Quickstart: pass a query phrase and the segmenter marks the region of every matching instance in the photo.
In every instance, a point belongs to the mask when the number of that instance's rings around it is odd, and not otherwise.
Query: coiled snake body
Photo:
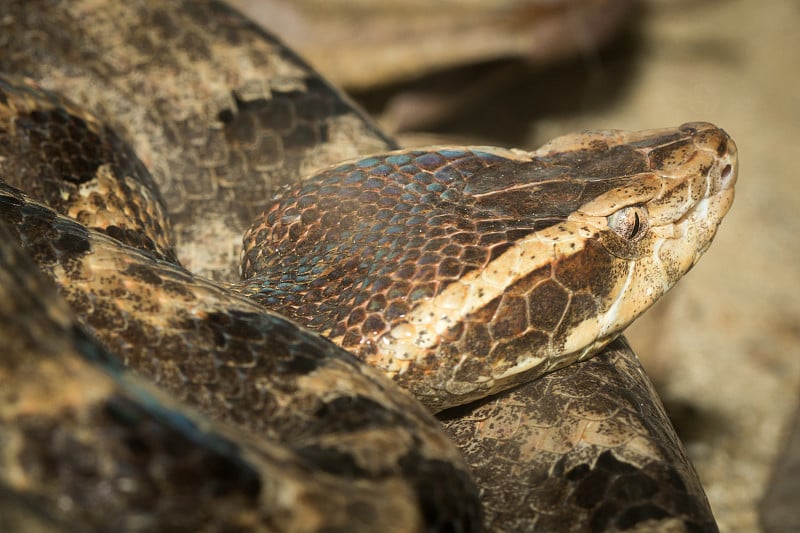
[[[650,386],[619,332],[679,279],[706,249],[733,198],[737,149],[725,132],[707,123],[635,133],[600,131],[561,137],[534,152],[453,147],[387,152],[392,143],[302,62],[233,11],[211,1],[131,7],[103,2],[35,5],[11,3],[6,6],[0,70],[17,75],[0,79],[0,215],[4,221],[0,265],[0,334],[7,348],[0,366],[0,495],[3,505],[43,528],[104,530],[453,531],[552,529],[715,529],[706,500]],[[19,74],[67,94],[112,122],[135,145],[136,154],[100,119]],[[242,281],[230,276],[235,237],[262,211],[245,236]],[[397,384],[442,416],[452,443],[432,415]],[[161,386],[159,391],[125,371],[120,362]],[[269,309],[328,336],[348,352]],[[299,182],[270,200],[280,182]]]

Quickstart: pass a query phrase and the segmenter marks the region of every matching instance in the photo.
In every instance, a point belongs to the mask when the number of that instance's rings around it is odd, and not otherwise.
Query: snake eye
[[[630,206],[621,209],[608,217],[608,225],[613,231],[626,240],[635,242],[644,236],[649,225],[646,210],[640,206]]]

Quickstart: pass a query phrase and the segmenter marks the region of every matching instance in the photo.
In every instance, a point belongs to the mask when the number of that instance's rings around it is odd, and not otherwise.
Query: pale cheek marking
[[[532,272],[550,264],[555,256],[566,255],[577,253],[585,247],[585,240],[574,227],[570,227],[569,238],[564,237],[564,229],[538,232],[512,246],[483,269],[473,270],[451,284],[438,295],[419,304],[406,317],[406,321],[382,336],[378,345],[383,361],[387,363],[389,359],[404,361],[418,360],[424,356],[426,351],[438,345],[444,333],[462,321],[465,316],[476,312],[500,296],[513,284]]]

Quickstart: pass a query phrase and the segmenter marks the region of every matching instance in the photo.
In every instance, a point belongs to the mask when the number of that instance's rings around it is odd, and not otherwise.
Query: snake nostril
[[[718,179],[714,180],[716,182],[714,187],[716,191],[720,191],[731,188],[735,182],[735,177],[734,168],[732,163],[728,163],[723,167],[721,168]]]

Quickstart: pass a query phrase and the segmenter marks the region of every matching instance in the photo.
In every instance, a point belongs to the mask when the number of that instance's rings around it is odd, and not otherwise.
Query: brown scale
[[[352,240],[336,246],[326,254],[317,254],[324,271],[314,280],[297,283],[299,291],[292,294],[269,293],[283,302],[304,302],[299,306],[292,306],[295,317],[334,337],[343,336],[343,346],[352,347],[362,344],[365,338],[373,338],[395,326],[416,302],[433,296],[468,271],[481,268],[509,244],[506,222],[490,212],[471,209],[468,201],[461,198],[458,182],[440,193],[417,192],[410,198],[401,196],[402,185],[413,184],[413,172],[420,171],[431,177],[438,169],[465,171],[504,162],[491,156],[475,157],[463,154],[453,162],[442,157],[422,162],[419,166],[395,165],[389,170],[381,171],[384,161],[377,164],[380,180],[388,173],[393,180],[374,185],[381,193],[378,205],[368,205],[377,198],[372,190],[364,192],[354,186],[340,187],[327,198],[324,192],[305,195],[294,204],[288,199],[273,208],[273,213],[280,209],[280,216],[268,212],[257,220],[245,239],[243,265],[245,277],[258,273],[259,279],[280,280],[287,266],[305,252],[314,257],[318,243],[339,242],[340,236],[352,234]],[[395,219],[410,219],[426,217],[428,222],[410,230],[407,236],[384,243],[370,237],[370,231],[378,224],[385,231],[391,227],[406,230]],[[336,298],[336,308],[356,307],[347,317],[337,314],[329,316],[324,305],[331,305],[328,298]],[[358,264],[381,253],[382,265],[373,269],[373,275]],[[254,243],[273,243],[278,254],[266,258],[261,252],[271,246],[254,249]],[[316,178],[319,183],[338,173],[334,171]],[[354,267],[357,271],[359,282],[348,274]],[[410,214],[420,206],[426,206],[428,210]],[[277,224],[278,218],[291,221],[288,225]],[[354,199],[341,201],[338,196]],[[429,155],[421,152],[421,159]],[[248,293],[256,288],[248,286]]]
[[[393,165],[387,157],[331,170],[307,182],[320,185],[320,191],[304,188],[289,194],[256,221],[244,240],[243,275],[251,278],[246,291],[268,305],[282,308],[287,304],[291,316],[341,341],[346,348],[360,350],[361,355],[374,351],[370,341],[391,330],[421,300],[431,298],[467,272],[483,268],[520,238],[559,221],[585,199],[582,180],[568,178],[554,179],[554,172],[561,164],[549,160],[545,190],[568,184],[573,195],[562,193],[560,203],[546,194],[539,198],[537,187],[508,191],[489,191],[489,176],[499,176],[511,161],[488,153],[458,153],[451,158],[414,151],[415,161]],[[501,307],[483,310],[493,316],[486,320],[483,314],[468,318],[459,330],[470,334],[450,350],[461,351],[460,345],[493,347],[500,340],[525,333],[535,316],[559,317],[565,308],[555,309],[550,299],[545,306],[535,302],[524,323],[513,308],[522,309],[524,299],[504,297]],[[316,258],[319,275],[305,281],[287,280],[294,284],[291,294],[272,289],[307,258]],[[401,201],[371,210],[368,202],[375,201],[372,189],[364,192],[352,185],[342,185],[354,173],[367,175],[372,188]],[[528,163],[532,170],[526,173],[524,162],[514,161],[519,166],[510,179],[519,182],[522,176],[534,182],[538,163]],[[508,291],[527,293],[535,287],[524,280]],[[437,174],[444,184],[441,191],[429,192],[424,186],[437,183]],[[403,234],[396,238],[386,235],[393,223],[402,228]],[[383,230],[384,242],[374,236],[376,226]],[[545,335],[530,335],[548,341],[551,332],[544,330]],[[377,260],[378,267],[365,267],[367,261]],[[329,314],[328,309],[353,309]],[[272,248],[278,252],[272,256],[264,252]],[[488,194],[472,197],[471,191]],[[579,265],[564,264],[567,270]],[[406,222],[416,223],[403,229]]]
[[[0,88],[4,97],[0,107],[0,173],[10,185],[23,189],[32,197],[51,206],[59,213],[74,218],[88,227],[96,229],[132,246],[152,252],[158,258],[176,261],[169,224],[158,189],[144,166],[126,144],[110,129],[66,100],[41,89],[32,82],[0,77]]]
[[[696,152],[727,144],[725,133],[706,133],[707,125],[687,125],[675,133],[663,129],[627,143],[623,134],[609,132],[569,137],[563,146],[545,147],[532,156],[481,148],[413,150],[370,157],[327,170],[280,196],[269,210],[259,217],[245,236],[243,255],[244,293],[327,335],[362,358],[389,372],[434,410],[475,398],[479,392],[456,392],[466,386],[482,393],[499,390],[483,384],[488,376],[502,376],[504,388],[589,354],[570,341],[572,334],[598,351],[618,330],[586,337],[603,314],[610,311],[630,267],[629,260],[647,256],[660,236],[632,243],[608,228],[608,222],[578,226],[567,218],[607,193],[617,195],[606,201],[608,215],[626,205],[626,196],[653,195],[653,180],[666,187],[682,181]],[[472,273],[492,270],[491,263],[527,237],[541,241],[532,253],[549,264],[514,281],[488,303],[449,320],[449,329],[423,348],[403,348],[395,359],[412,361],[398,373],[384,351],[384,342],[395,343],[395,328],[406,323],[408,317]],[[568,238],[569,247],[548,258],[547,238]],[[431,335],[437,319],[432,319],[412,335]],[[695,175],[704,177],[712,167],[699,166]],[[673,284],[682,271],[677,269],[668,281]],[[640,280],[634,291],[644,291],[644,283]],[[442,312],[430,308],[430,316]],[[667,194],[658,201],[670,202]]]
[[[0,71],[29,73],[111,120],[136,147],[162,187],[182,246],[200,227],[205,251],[187,259],[208,275],[224,278],[234,239],[280,183],[292,183],[333,161],[384,150],[390,142],[311,70],[270,36],[217,2],[117,3],[100,0],[38,4],[11,0],[1,21],[7,50],[0,57]],[[386,459],[389,469],[432,458],[420,427],[409,436],[382,424],[398,418],[400,409],[388,412],[373,405],[391,397],[424,419],[419,406],[332,345],[172,265],[151,262],[153,253],[133,253],[118,242],[63,219],[3,188],[0,207],[22,242],[46,273],[58,280],[83,323],[93,323],[118,352],[173,393],[232,423],[266,432],[264,425],[295,415],[300,424],[320,413],[335,437],[335,448],[306,448],[304,452],[324,468],[346,468],[354,457]],[[339,250],[346,260],[310,274],[301,266],[271,283],[267,298],[282,299],[321,324],[332,315],[334,327],[348,318],[332,300],[341,281],[352,286],[350,300],[361,312],[349,326],[357,333],[369,321],[369,332],[380,328],[379,308],[392,309],[386,324],[393,324],[432,292],[442,292],[457,266],[447,258],[460,258],[462,276],[475,271],[530,230],[545,228],[609,187],[636,183],[635,173],[649,170],[648,139],[638,146],[627,134],[607,132],[586,139],[574,136],[542,156],[534,170],[494,156],[461,159],[438,177],[454,181],[491,166],[508,181],[498,191],[490,172],[471,182],[470,189],[418,190],[405,199],[401,188],[342,187],[348,196],[342,204],[324,194],[284,217],[291,241],[345,236]],[[446,460],[425,462],[415,486],[432,530],[453,529],[448,512],[463,512],[469,526],[479,528],[477,511],[464,510],[470,490],[450,494],[440,483],[459,461],[443,452]],[[444,212],[426,215],[427,234],[413,236],[406,251],[369,239],[357,242],[341,228],[361,231],[359,217],[406,214],[438,197]],[[488,490],[503,496],[538,492],[540,496],[508,512],[523,525],[497,525],[498,530],[522,530],[532,523],[529,513],[548,502],[556,506],[562,493],[548,493],[546,484],[531,492],[512,475],[501,475],[502,482]],[[363,519],[379,509],[350,490],[333,490],[317,509],[292,508],[291,515],[301,521],[313,511],[359,510],[365,528],[391,529]],[[351,271],[358,246],[371,254],[398,253],[404,279],[377,267],[372,287],[358,284],[363,272]],[[600,453],[569,469],[570,481],[579,481],[583,505],[606,475],[592,472],[595,465],[616,468],[619,464]],[[569,405],[581,392],[573,375],[564,388],[574,386],[562,408],[547,406],[549,414],[562,412],[576,418],[554,431],[559,445],[595,404],[588,397]],[[443,335],[455,341],[472,335],[482,341],[518,329],[515,324],[469,325],[460,322]],[[379,424],[375,431],[357,435],[361,450],[346,452],[337,423],[350,430],[366,417]],[[494,300],[473,312],[474,319],[510,315],[502,309],[518,308],[520,294]],[[570,299],[589,299],[580,282],[569,292],[552,271],[541,285]],[[332,368],[340,368],[305,396],[276,399],[271,394],[288,394]],[[416,163],[424,173],[438,172],[449,155],[423,154]],[[686,138],[694,129],[691,125],[662,136],[664,160],[673,164],[668,143]],[[366,377],[375,396],[363,397],[358,380],[344,380],[351,373]],[[534,227],[515,229],[528,208],[536,212]],[[569,517],[559,513],[551,530],[569,530]],[[382,238],[404,225],[389,220],[377,233]],[[373,495],[391,507],[398,494],[387,491]],[[474,213],[463,213],[458,206],[475,194]],[[493,452],[476,459],[492,471]],[[670,438],[656,434],[659,445],[679,448]],[[297,297],[288,291],[304,283],[311,289]],[[289,253],[294,242],[288,242],[268,252]],[[512,433],[502,417],[496,420],[497,431]],[[557,466],[547,470],[562,482],[565,471]],[[413,445],[402,457],[390,445]],[[397,507],[384,516],[411,517]],[[626,436],[620,429],[603,430],[613,438]],[[517,435],[530,447],[537,435]],[[615,362],[609,369],[612,376],[623,376]],[[664,516],[637,514],[637,522]],[[726,136],[717,129],[696,136]],[[421,364],[435,369],[432,354]],[[473,419],[464,422],[479,430],[481,422]],[[401,176],[398,185],[410,185],[409,176]],[[81,167],[80,158],[62,160]],[[528,194],[520,184],[536,184]],[[70,496],[55,491],[53,501]],[[657,417],[642,412],[647,424]],[[601,510],[597,516],[604,520],[612,515]],[[478,445],[462,441],[465,450]],[[260,479],[275,480],[268,471]],[[605,150],[608,158],[593,158]],[[499,208],[506,217],[491,214]],[[609,387],[595,387],[603,395]]]
[[[197,276],[168,261],[153,261],[158,254],[146,241],[127,240],[107,229],[103,233],[59,214],[0,181],[0,217],[11,229],[10,242],[19,241],[40,269],[56,283],[83,327],[87,328],[126,365],[215,420],[221,420],[246,432],[240,442],[257,437],[273,443],[296,460],[299,468],[284,479],[286,491],[293,492],[292,484],[307,485],[293,474],[324,471],[337,480],[323,491],[345,495],[354,478],[375,480],[375,490],[365,490],[370,497],[385,500],[388,506],[369,501],[355,504],[370,513],[407,514],[410,523],[451,519],[443,515],[419,517],[418,507],[449,508],[464,516],[453,518],[468,529],[480,527],[478,496],[454,445],[445,438],[433,417],[407,394],[388,385],[379,374],[363,366],[342,349],[249,301]],[[39,108],[49,109],[49,94],[21,83],[0,85],[0,101],[31,98],[32,115]],[[81,173],[82,159],[64,160],[65,175],[92,177]],[[455,484],[441,494],[424,495],[423,488],[442,481]],[[119,206],[118,217],[135,216],[136,211],[123,200],[103,207]],[[331,415],[334,424],[326,414],[341,409],[340,404],[351,404],[355,416]],[[113,530],[114,513],[105,513],[100,529]],[[254,475],[263,480],[274,479],[267,465]],[[55,498],[60,490],[75,494],[75,487],[59,485],[54,479]],[[93,129],[87,126],[75,133],[94,141]],[[371,451],[378,446],[387,453],[384,459],[373,460]],[[67,113],[67,103],[59,100],[54,112]],[[105,423],[90,413],[89,427]],[[50,191],[71,181],[54,179]],[[334,501],[309,502],[319,509]],[[102,480],[102,473],[90,472],[88,478]],[[341,389],[328,390],[329,383],[340,383]],[[165,438],[177,443],[180,437],[172,434]],[[342,523],[360,519],[356,516],[347,516]],[[357,438],[361,445],[342,444]],[[308,522],[297,529],[315,529]],[[31,461],[43,460],[39,450]],[[207,465],[197,466],[213,476]],[[383,442],[390,433],[394,444]],[[111,457],[109,461],[122,462],[124,458]],[[87,114],[83,124],[94,120]],[[74,467],[64,459],[66,470]],[[81,516],[70,516],[79,524]],[[159,516],[160,524],[170,523]],[[340,481],[340,489],[330,488]]]
[[[655,421],[667,419],[667,415],[644,376],[644,369],[621,337],[594,358],[567,367],[488,399],[445,412],[442,418],[448,435],[465,444],[462,449],[483,491],[483,500],[487,513],[487,529],[491,531],[617,531],[636,528],[632,524],[653,520],[653,530],[669,529],[656,526],[658,520],[669,518],[676,529],[690,531],[717,531],[701,486],[677,441]],[[649,435],[659,435],[660,444],[648,450]],[[564,527],[563,512],[570,514],[569,527]],[[591,424],[585,424],[584,416],[591,416]]]
[[[0,395],[0,471],[14,475],[0,476],[0,508],[6,512],[10,494],[16,514],[4,514],[0,522],[11,531],[32,531],[31,518],[47,516],[48,531],[170,531],[372,531],[378,526],[385,530],[418,531],[427,529],[416,498],[384,472],[374,480],[325,473],[313,467],[314,458],[278,444],[203,418],[150,385],[124,374],[104,347],[72,321],[68,307],[17,244],[13,233],[0,221],[0,336],[4,341],[0,370],[3,383]],[[316,430],[346,435],[350,420],[336,415],[336,404],[326,409],[339,426],[333,428],[327,419]],[[480,528],[478,516],[471,512],[463,521],[464,528]],[[19,509],[34,515],[15,519]],[[246,400],[258,407],[258,398],[249,395]],[[428,485],[432,482],[416,478],[410,482]],[[443,470],[434,474],[436,483],[441,482]],[[203,373],[195,369],[191,375],[202,379]],[[1,187],[2,200],[10,198]]]
[[[361,520],[361,511],[373,517],[358,530],[370,531],[376,520],[394,522],[399,512],[408,519],[407,531],[424,530],[426,521],[456,521],[468,531],[481,529],[477,493],[453,444],[445,438],[435,420],[421,405],[335,345],[238,296],[192,274],[56,214],[0,181],[0,220],[7,224],[11,235],[1,240],[0,254],[19,241],[36,264],[18,275],[32,274],[38,268],[58,284],[62,295],[81,321],[72,328],[86,327],[102,341],[66,339],[89,353],[71,356],[85,371],[72,382],[56,369],[56,376],[35,375],[9,381],[63,391],[73,388],[86,392],[92,387],[115,389],[105,372],[92,366],[99,359],[120,374],[117,356],[138,374],[155,382],[174,398],[233,428],[231,447],[218,470],[202,462],[206,455],[219,455],[213,433],[196,436],[194,452],[201,461],[193,466],[193,455],[183,451],[186,427],[175,425],[182,415],[166,412],[156,421],[157,445],[169,447],[177,456],[153,450],[137,473],[144,476],[162,460],[180,472],[160,472],[168,486],[186,492],[183,462],[202,470],[194,488],[219,486],[218,479],[231,481],[225,461],[253,460],[252,471],[245,465],[244,507],[255,507],[267,523],[286,501],[282,493],[300,491],[290,505],[295,512],[285,514],[298,526],[263,526],[263,530],[317,530],[315,514],[339,514],[340,529]],[[101,530],[116,530],[114,519],[135,515],[136,502],[122,501],[118,512],[105,512],[100,504],[87,516],[55,510],[58,500],[81,493],[72,484],[76,479],[100,488],[118,473],[81,469],[68,449],[53,458],[51,449],[41,450],[35,444],[44,441],[42,435],[28,435],[19,420],[6,420],[0,403],[0,464],[17,470],[24,461],[25,480],[41,482],[43,487],[28,488],[50,512],[76,523],[97,523]],[[102,460],[125,468],[126,456],[102,435],[104,425],[115,435],[124,430],[137,439],[137,428],[116,428],[130,420],[110,421],[92,410],[75,425],[67,416],[47,417],[48,402],[39,402],[34,417],[67,434],[92,435],[92,444],[77,451],[82,459],[100,454]],[[123,415],[158,406],[183,412],[186,407],[162,396],[123,398]],[[1,321],[2,339],[17,339],[15,327],[30,326],[30,317],[0,308],[0,315],[14,318]],[[1,445],[22,435],[32,458],[22,461]],[[170,516],[180,519],[181,509],[148,509],[145,513],[169,530]],[[208,503],[208,520],[224,522],[224,497],[211,493],[220,509]],[[50,456],[65,474],[35,478]],[[417,511],[433,507],[448,512],[424,517]],[[137,480],[134,495],[155,496]],[[188,427],[217,428],[202,418]],[[174,504],[182,498],[166,493],[161,499]],[[0,359],[0,376],[11,375],[4,372],[8,357]],[[53,401],[52,409],[61,409],[69,400]],[[252,513],[237,507],[236,516],[247,517]],[[0,298],[0,303],[13,305],[15,298]],[[38,301],[33,295],[23,294],[22,301]],[[425,493],[433,484],[443,490]],[[133,383],[134,394],[145,390]],[[386,454],[374,457],[375,448]],[[275,494],[277,502],[264,501]],[[307,513],[296,512],[308,504]],[[4,266],[0,259],[0,283]]]

